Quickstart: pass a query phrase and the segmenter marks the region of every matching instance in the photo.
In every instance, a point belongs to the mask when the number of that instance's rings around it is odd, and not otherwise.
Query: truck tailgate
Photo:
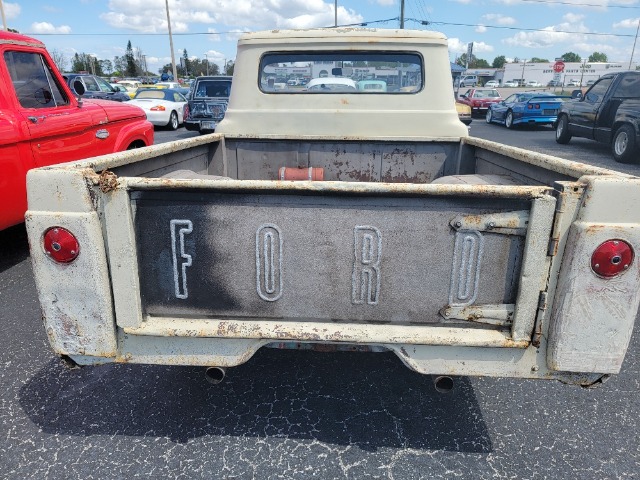
[[[344,182],[246,182],[206,180],[122,179],[131,181],[129,187],[111,193],[121,200],[108,202],[106,210],[110,266],[114,281],[117,324],[131,334],[248,337],[301,340],[379,342],[379,326],[394,327],[407,344],[407,333],[423,327],[447,332],[445,343],[484,344],[483,332],[499,333],[504,346],[514,346],[510,339],[526,347],[532,332],[540,293],[545,289],[548,272],[546,256],[555,202],[547,187],[480,187],[471,185],[351,184]],[[358,326],[358,335],[349,334],[348,326]],[[429,342],[419,334],[414,342]],[[119,235],[124,224],[128,235]],[[315,329],[325,334],[310,335]]]

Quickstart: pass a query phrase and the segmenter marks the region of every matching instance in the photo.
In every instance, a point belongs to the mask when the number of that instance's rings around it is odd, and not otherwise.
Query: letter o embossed
[[[282,235],[280,230],[275,224],[266,224],[260,226],[256,233],[256,283],[257,293],[263,300],[272,302],[277,300],[282,296],[283,290],[282,265],[283,241]]]

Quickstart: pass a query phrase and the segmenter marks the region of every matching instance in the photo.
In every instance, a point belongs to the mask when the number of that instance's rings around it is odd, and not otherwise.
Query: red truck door
[[[4,51],[4,58],[15,93],[18,112],[22,118],[23,124],[29,132],[35,167],[43,166],[77,159],[95,154],[93,150],[96,143],[95,127],[102,120],[106,122],[104,111],[98,105],[86,104],[80,107],[60,85],[45,57],[38,52],[28,51]]]

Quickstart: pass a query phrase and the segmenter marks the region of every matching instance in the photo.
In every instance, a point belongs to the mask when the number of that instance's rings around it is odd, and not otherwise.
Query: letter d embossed
[[[376,228],[371,226],[356,226],[354,229],[354,259],[352,279],[352,304],[361,304],[378,305],[380,290],[380,264],[382,245],[382,239],[380,231]]]

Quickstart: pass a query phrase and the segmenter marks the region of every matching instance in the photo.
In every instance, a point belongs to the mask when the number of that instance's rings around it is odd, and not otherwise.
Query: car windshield
[[[475,99],[476,98],[499,98],[500,96],[499,92],[496,90],[476,90],[474,94]]]
[[[266,93],[285,94],[335,93],[372,94],[411,94],[421,90],[424,85],[424,67],[422,58],[418,53],[386,51],[328,51],[310,52],[286,52],[265,54],[261,59],[259,83],[261,90]]]

